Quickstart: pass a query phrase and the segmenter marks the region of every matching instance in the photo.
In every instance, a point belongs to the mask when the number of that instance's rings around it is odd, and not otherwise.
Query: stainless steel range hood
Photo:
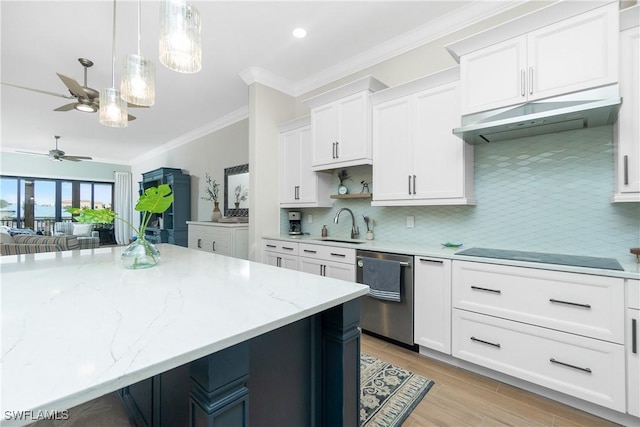
[[[487,143],[590,127],[596,127],[615,123],[622,100],[619,95],[619,88],[616,84],[607,86],[508,107],[469,115],[462,117],[462,127],[453,129],[453,133],[469,144]]]

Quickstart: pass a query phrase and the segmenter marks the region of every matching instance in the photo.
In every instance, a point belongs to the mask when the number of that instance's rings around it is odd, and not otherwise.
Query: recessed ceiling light
[[[302,38],[306,37],[307,33],[307,32],[305,29],[301,28],[297,28],[293,30],[293,33],[294,37],[298,38]]]

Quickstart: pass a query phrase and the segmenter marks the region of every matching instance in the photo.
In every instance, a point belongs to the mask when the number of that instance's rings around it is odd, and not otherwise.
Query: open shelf
[[[330,195],[330,198],[335,199],[370,199],[372,195],[371,193],[360,193],[356,194],[351,194],[339,195],[341,194]]]

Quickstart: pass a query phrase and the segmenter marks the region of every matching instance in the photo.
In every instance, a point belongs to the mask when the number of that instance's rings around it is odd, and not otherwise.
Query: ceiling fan
[[[61,136],[54,136],[55,140],[55,149],[50,150],[48,153],[40,153],[24,151],[17,151],[15,152],[27,154],[34,155],[48,156],[52,161],[60,161],[65,160],[77,162],[84,160],[92,160],[92,157],[82,156],[74,156],[68,155],[63,151],[58,149],[58,141]]]
[[[84,58],[77,59],[84,68],[84,85],[82,86],[74,79],[60,73],[56,73],[68,90],[70,94],[60,94],[48,91],[21,86],[2,82],[3,85],[36,92],[42,93],[67,99],[72,99],[75,101],[68,104],[63,105],[53,110],[56,111],[69,111],[74,109],[83,112],[95,113],[99,108],[99,91],[87,86],[87,69],[95,64],[91,60]],[[134,108],[147,108],[129,103],[128,106]],[[128,114],[128,121],[136,120],[135,116]]]

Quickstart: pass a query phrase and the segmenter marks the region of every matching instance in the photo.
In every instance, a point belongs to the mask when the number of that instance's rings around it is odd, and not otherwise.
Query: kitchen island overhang
[[[214,354],[306,319],[310,345],[309,358],[320,357],[313,368],[323,372],[331,365],[343,389],[346,383],[358,389],[353,366],[359,364],[358,298],[368,292],[367,286],[169,245],[160,245],[163,260],[157,267],[145,270],[125,270],[119,263],[121,248],[105,248],[0,258],[2,283],[2,412],[18,410],[63,410]],[[22,425],[14,420],[11,425]]]

